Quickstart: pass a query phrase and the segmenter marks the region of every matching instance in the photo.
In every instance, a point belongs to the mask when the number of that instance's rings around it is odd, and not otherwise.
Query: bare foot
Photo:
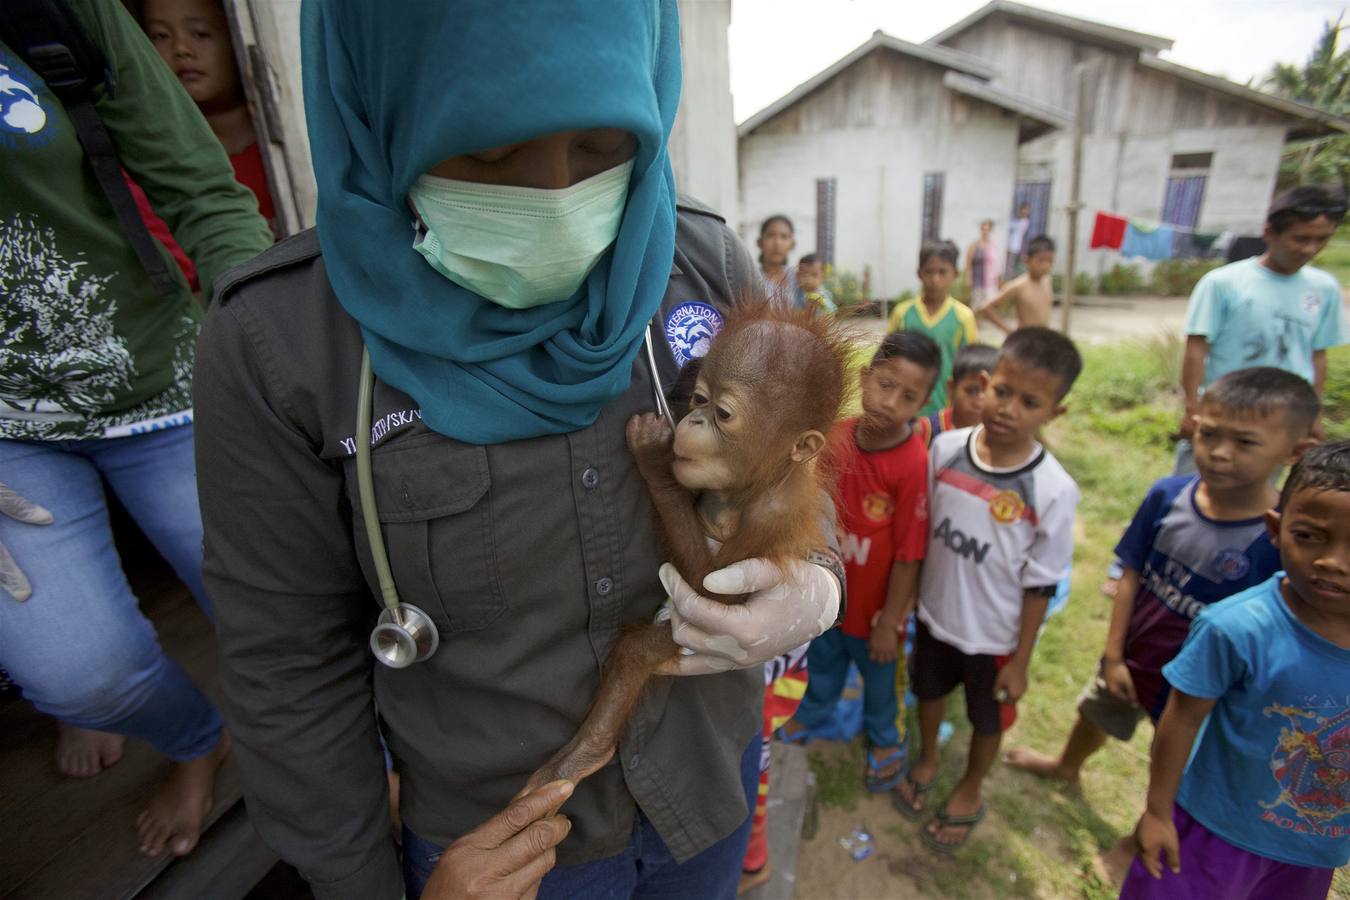
[[[1136,853],[1136,843],[1133,833],[1122,836],[1112,848],[1097,856],[1095,868],[1099,877],[1116,888],[1122,885]]]
[[[1010,749],[1003,757],[1003,763],[1041,777],[1057,780],[1076,787],[1080,784],[1080,773],[1062,766],[1059,759],[1030,749],[1018,747]]]
[[[176,856],[184,856],[194,849],[199,839],[202,821],[211,808],[215,774],[229,751],[229,735],[223,732],[215,747],[202,757],[185,762],[175,763],[171,772],[156,788],[146,809],[138,816],[136,824],[140,840],[140,852],[150,856],[158,856],[168,848]]]
[[[85,729],[63,722],[59,722],[55,762],[59,773],[70,777],[87,778],[95,775],[117,763],[122,757],[125,744],[125,736]]]

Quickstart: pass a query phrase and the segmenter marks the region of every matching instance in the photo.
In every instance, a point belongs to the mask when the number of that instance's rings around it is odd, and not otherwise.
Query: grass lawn
[[[1048,622],[1030,667],[1030,691],[1019,705],[1019,720],[1003,746],[1024,745],[1055,752],[1061,745],[1076,715],[1076,699],[1089,675],[1095,670],[1106,632],[1111,604],[1098,592],[1112,549],[1148,487],[1172,468],[1168,434],[1175,429],[1180,407],[1169,386],[1175,383],[1180,348],[1179,340],[1083,347],[1087,368],[1069,398],[1070,411],[1049,429],[1048,444],[1081,487],[1071,603]],[[813,744],[810,753],[823,817],[832,809],[857,810],[860,805],[881,849],[900,859],[905,872],[921,867],[925,872],[915,880],[923,897],[1116,897],[1116,890],[1094,872],[1094,857],[1132,829],[1141,809],[1147,786],[1148,747],[1153,731],[1145,723],[1128,744],[1113,742],[1087,765],[1081,792],[1057,787],[998,765],[987,784],[991,818],[977,830],[962,855],[949,864],[910,847],[918,827],[863,793],[861,738],[852,745]],[[1327,419],[1332,435],[1350,437],[1350,348],[1342,348],[1332,356]],[[944,767],[932,796],[940,803],[959,776],[969,735],[959,695],[950,704],[950,719],[958,727],[944,753]],[[815,897],[820,890],[811,873],[816,858],[821,869],[843,852],[834,844],[834,834],[823,834],[803,847],[797,897]],[[1340,872],[1331,896],[1350,899],[1350,875]],[[914,896],[913,887],[890,896]],[[880,846],[883,841],[894,842],[894,851]]]

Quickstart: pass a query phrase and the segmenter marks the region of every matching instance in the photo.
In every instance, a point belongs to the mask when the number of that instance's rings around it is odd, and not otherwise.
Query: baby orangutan
[[[826,476],[818,458],[837,419],[843,399],[849,342],[836,324],[807,310],[780,310],[758,302],[733,311],[698,370],[687,413],[673,432],[664,417],[650,413],[633,417],[627,425],[626,439],[652,497],[671,562],[687,583],[708,596],[729,604],[744,602],[746,596],[711,595],[702,585],[707,574],[744,559],[761,558],[781,563],[805,558],[811,550],[826,547]],[[601,768],[613,755],[622,731],[647,681],[660,666],[680,654],[669,621],[632,627],[620,636],[609,657],[598,694],[576,737],[532,776],[524,792],[562,777],[576,782]]]

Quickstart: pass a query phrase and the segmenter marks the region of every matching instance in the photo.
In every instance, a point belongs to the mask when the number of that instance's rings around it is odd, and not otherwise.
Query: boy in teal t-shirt
[[[1310,382],[1320,397],[1326,373],[1326,349],[1350,342],[1345,323],[1339,283],[1330,274],[1307,265],[1326,245],[1346,212],[1345,200],[1317,187],[1299,186],[1279,195],[1270,207],[1264,233],[1267,249],[1263,255],[1224,266],[1203,276],[1190,297],[1186,322],[1187,344],[1181,373],[1186,410],[1179,432],[1184,439],[1178,450],[1177,475],[1194,472],[1189,440],[1202,388],[1228,372],[1257,365],[1286,369]],[[1312,430],[1321,437],[1320,420]]]

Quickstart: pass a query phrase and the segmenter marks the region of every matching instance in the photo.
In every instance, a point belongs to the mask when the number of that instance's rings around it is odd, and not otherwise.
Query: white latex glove
[[[661,567],[658,574],[670,598],[670,618],[674,640],[684,649],[681,655],[656,670],[662,675],[700,675],[759,665],[797,647],[834,625],[842,596],[837,578],[823,567],[802,560],[787,563],[786,573],[773,563],[760,559],[749,559],[716,571],[705,577],[703,587],[710,592],[729,595],[752,594],[743,604],[729,605],[696,593],[669,562]]]
[[[49,525],[53,520],[52,514],[43,507],[33,503],[20,495],[4,483],[0,481],[0,513],[27,524],[36,525]],[[7,591],[15,600],[22,602],[28,600],[32,593],[32,589],[29,581],[4,545],[0,542],[0,587]]]

